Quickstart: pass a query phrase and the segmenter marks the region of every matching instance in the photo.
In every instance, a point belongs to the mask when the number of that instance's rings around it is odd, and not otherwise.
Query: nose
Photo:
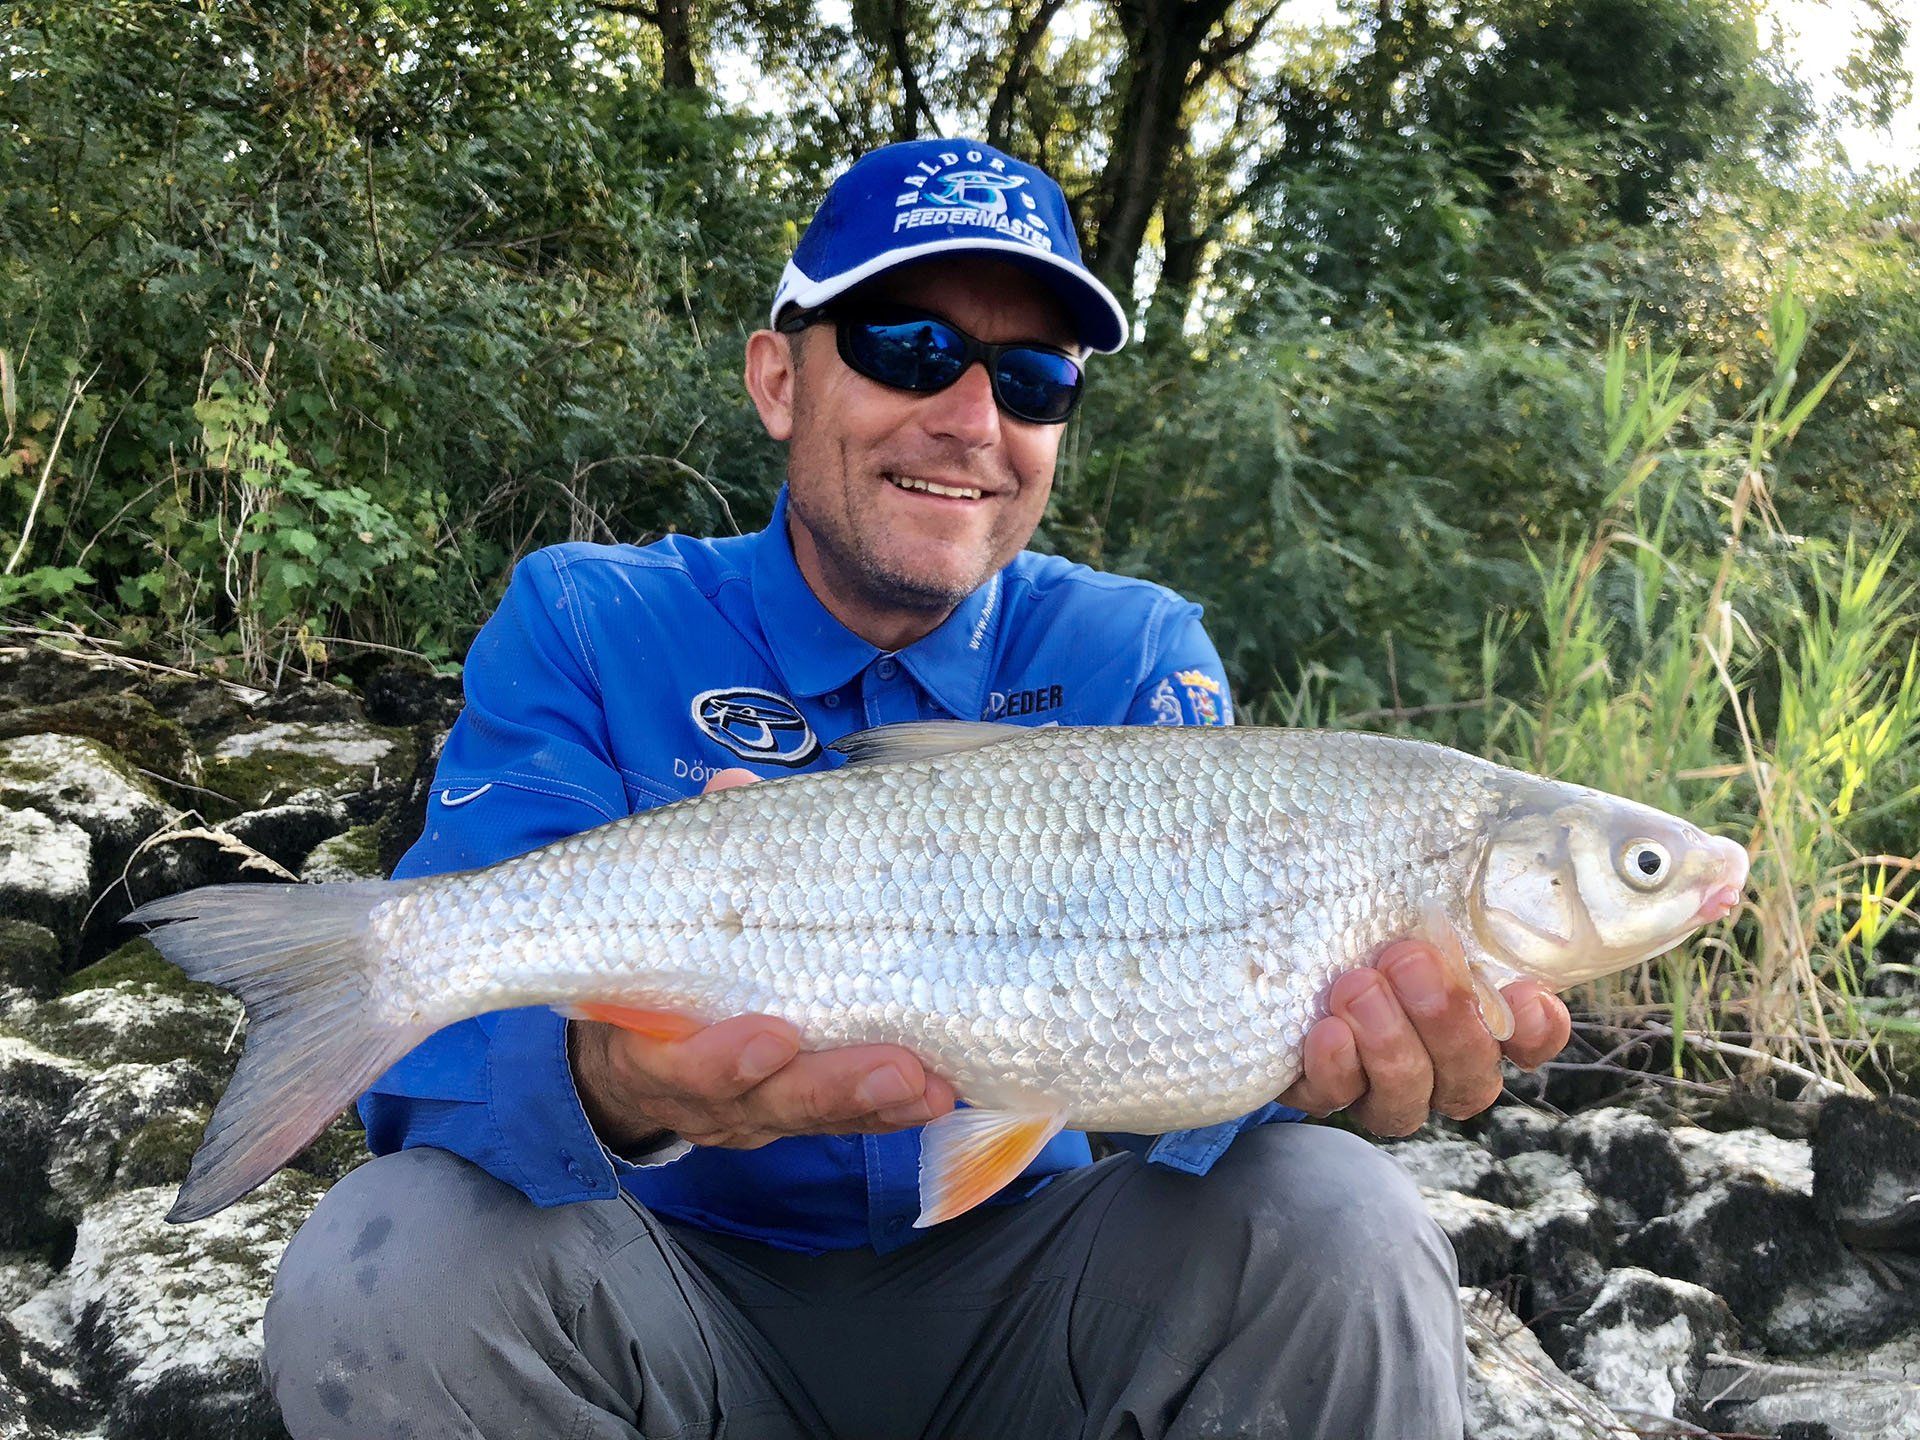
[[[1721,883],[1735,892],[1736,902],[1739,893],[1744,887],[1749,873],[1750,859],[1745,847],[1730,839],[1712,835],[1709,839],[1713,849],[1722,861]]]
[[[991,382],[984,361],[974,361],[953,384],[923,401],[923,423],[931,436],[957,441],[971,449],[997,443],[1001,435],[1001,417],[992,393]]]

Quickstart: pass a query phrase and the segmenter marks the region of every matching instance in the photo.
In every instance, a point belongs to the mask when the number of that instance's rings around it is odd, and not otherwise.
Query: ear
[[[793,431],[794,395],[797,371],[791,348],[799,339],[762,328],[750,335],[746,347],[743,379],[766,431],[774,441],[783,442],[789,440]]]

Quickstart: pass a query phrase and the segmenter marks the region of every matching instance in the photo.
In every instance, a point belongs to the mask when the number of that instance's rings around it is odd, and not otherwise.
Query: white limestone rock
[[[287,1170],[218,1215],[190,1226],[172,1226],[163,1220],[176,1192],[168,1186],[121,1193],[87,1208],[78,1228],[72,1260],[55,1284],[13,1314],[64,1336],[90,1391],[110,1398],[109,1432],[128,1435],[148,1433],[155,1417],[164,1416],[172,1434],[276,1434],[277,1413],[260,1380],[261,1320],[281,1253],[324,1189],[322,1182]]]
[[[1569,1117],[1555,1132],[1555,1147],[1572,1162],[1590,1188],[1622,1223],[1639,1223],[1667,1213],[1685,1185],[1685,1176],[1673,1141],[1658,1121],[1636,1111],[1606,1107]]]
[[[115,1189],[180,1181],[219,1088],[201,1067],[183,1056],[160,1063],[121,1063],[102,1070],[57,1120],[48,1159],[48,1184],[76,1210]]]
[[[1614,1416],[1589,1389],[1564,1373],[1542,1349],[1528,1328],[1491,1292],[1464,1287],[1460,1290],[1468,1354],[1465,1440],[1619,1440],[1619,1426]]]
[[[133,846],[164,824],[170,811],[154,790],[105,745],[83,736],[47,733],[0,741],[0,805],[35,809],[53,818],[74,824],[87,833],[103,868],[111,858],[122,862]]]
[[[1677,1125],[1669,1131],[1687,1178],[1688,1189],[1693,1192],[1734,1179],[1755,1180],[1811,1197],[1813,1188],[1812,1152],[1808,1141],[1781,1138],[1757,1127],[1718,1133],[1689,1125]]]
[[[242,730],[220,741],[209,758],[208,784],[250,810],[284,804],[305,791],[316,791],[334,799],[404,785],[413,772],[417,748],[410,730],[346,720],[274,722]]]
[[[1611,1408],[1634,1421],[1697,1420],[1693,1399],[1707,1354],[1732,1348],[1738,1329],[1724,1301],[1707,1289],[1633,1268],[1611,1271],[1586,1311],[1571,1326],[1572,1339],[1564,1357],[1567,1371],[1590,1386]]]
[[[1393,1160],[1423,1189],[1447,1190],[1498,1203],[1509,1202],[1513,1189],[1501,1162],[1476,1143],[1455,1138],[1416,1138],[1382,1144],[1378,1147]]]
[[[46,927],[70,950],[75,941],[92,893],[92,845],[89,835],[77,825],[34,809],[0,807],[0,912]]]

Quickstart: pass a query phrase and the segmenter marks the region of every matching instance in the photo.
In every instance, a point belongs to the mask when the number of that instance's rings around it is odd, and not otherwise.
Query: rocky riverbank
[[[118,924],[133,905],[198,884],[232,880],[333,880],[385,873],[418,831],[434,757],[460,702],[456,683],[393,665],[365,671],[357,689],[307,684],[268,694],[200,679],[28,652],[0,654],[0,1440],[281,1436],[258,1375],[259,1320],[280,1250],[328,1183],[361,1159],[361,1138],[350,1116],[261,1191],[203,1224],[172,1228],[161,1221],[237,1053],[238,1005],[219,992],[187,982]],[[1479,1440],[1720,1433],[1798,1440],[1920,1440],[1920,1105],[1901,1099],[1676,1110],[1655,1092],[1562,1117],[1570,1097],[1553,1092],[1383,1147],[1414,1177],[1457,1247],[1472,1360],[1470,1437]]]

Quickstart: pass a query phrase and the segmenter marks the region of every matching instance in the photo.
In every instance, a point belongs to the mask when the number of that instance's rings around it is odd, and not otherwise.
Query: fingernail
[[[1393,1029],[1395,1021],[1395,1003],[1384,984],[1375,981],[1350,1003],[1350,1010],[1366,1029],[1377,1034],[1385,1034]]]
[[[1395,960],[1389,968],[1388,973],[1403,1002],[1425,1008],[1442,1004],[1445,998],[1445,978],[1433,957],[1425,950],[1417,950]]]
[[[871,1111],[901,1104],[914,1097],[915,1091],[898,1067],[888,1065],[871,1072],[861,1083],[856,1092],[857,1101]]]
[[[899,1125],[917,1125],[926,1123],[933,1118],[931,1105],[923,1097],[907,1104],[877,1111],[878,1118],[885,1123]]]
[[[794,1053],[792,1046],[778,1035],[762,1034],[751,1041],[742,1051],[739,1066],[743,1078],[753,1081],[764,1079],[786,1064]]]

